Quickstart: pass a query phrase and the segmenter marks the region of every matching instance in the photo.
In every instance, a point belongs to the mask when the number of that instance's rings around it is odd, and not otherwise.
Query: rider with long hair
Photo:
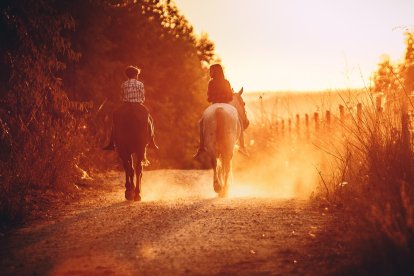
[[[225,78],[222,66],[219,64],[214,64],[210,66],[209,72],[211,78],[208,85],[207,97],[208,96],[207,100],[212,104],[219,103],[225,103],[229,104],[233,98],[233,91],[228,80]],[[193,157],[197,159],[204,150],[204,138],[202,126],[202,119],[199,123],[200,135],[200,142],[197,151]],[[243,154],[247,154],[245,149],[243,131],[242,129],[239,139],[240,150]]]

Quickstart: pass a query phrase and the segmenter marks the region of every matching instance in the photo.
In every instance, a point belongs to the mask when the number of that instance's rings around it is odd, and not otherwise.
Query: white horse
[[[228,190],[228,182],[229,174],[231,174],[231,162],[235,145],[240,136],[241,131],[247,128],[249,124],[245,109],[245,104],[241,96],[243,92],[243,87],[239,92],[233,94],[233,99],[229,104],[225,103],[216,103],[209,106],[203,113],[201,126],[203,131],[204,142],[205,150],[211,160],[211,162],[214,172],[214,190],[222,197],[226,197]]]

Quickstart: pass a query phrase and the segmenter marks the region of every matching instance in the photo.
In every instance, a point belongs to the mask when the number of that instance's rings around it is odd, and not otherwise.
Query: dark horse
[[[122,161],[126,176],[125,189],[126,187],[125,198],[128,200],[140,201],[141,182],[143,166],[142,163],[145,157],[145,153],[146,147],[149,141],[148,116],[148,110],[142,105],[134,103],[123,103],[114,113],[114,143],[118,153]],[[134,169],[136,176],[136,185],[134,185]],[[133,162],[133,156],[134,154],[137,162]]]

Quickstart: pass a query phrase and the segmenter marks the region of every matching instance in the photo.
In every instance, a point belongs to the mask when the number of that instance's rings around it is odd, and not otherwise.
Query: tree
[[[65,181],[69,181],[76,176],[75,166],[79,156],[79,151],[66,145],[75,145],[75,141],[82,141],[79,130],[79,125],[67,111],[62,109],[60,103],[65,99],[66,95],[62,89],[60,79],[56,76],[67,67],[64,61],[72,61],[79,57],[72,49],[70,41],[65,34],[73,29],[74,21],[70,14],[55,8],[56,1],[38,0],[14,0],[12,1],[2,1],[0,5],[0,70],[1,74],[0,83],[0,179],[0,217],[6,219],[14,219],[19,216],[27,201],[26,195],[31,187],[55,187]],[[78,134],[77,140],[74,134]]]
[[[68,66],[62,77],[69,96],[74,99],[92,100],[99,104],[106,99],[117,101],[120,93],[120,84],[124,79],[124,68],[128,65],[132,64],[142,68],[141,78],[146,88],[146,103],[155,118],[157,134],[162,149],[157,153],[158,165],[163,166],[186,167],[195,165],[191,159],[192,152],[197,140],[197,121],[206,104],[205,90],[207,86],[207,65],[214,59],[214,46],[207,36],[196,37],[190,24],[179,12],[176,6],[170,1],[141,0],[137,1],[99,1],[93,0],[85,1],[76,0],[65,3],[62,9],[70,11],[75,21],[75,31],[72,36],[73,49],[81,54],[79,61]],[[174,143],[181,140],[182,146],[178,147]],[[94,17],[90,16],[89,11],[94,11]]]

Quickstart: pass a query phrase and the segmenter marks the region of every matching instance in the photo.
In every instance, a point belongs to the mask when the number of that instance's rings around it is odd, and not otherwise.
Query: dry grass
[[[252,154],[251,161],[242,162],[241,169],[254,171],[256,183],[266,174],[268,183],[278,183],[275,188],[281,185],[282,181],[288,182],[290,186],[297,186],[294,196],[309,195],[309,191],[313,190],[312,198],[322,206],[335,211],[336,218],[328,231],[335,233],[330,245],[343,244],[337,251],[348,261],[341,262],[334,272],[340,274],[377,274],[386,275],[399,274],[403,275],[414,273],[414,185],[414,147],[411,133],[402,121],[408,117],[403,117],[400,101],[388,101],[383,109],[377,108],[375,95],[368,91],[364,97],[342,99],[346,114],[342,121],[338,112],[332,112],[331,124],[327,124],[324,116],[320,114],[319,129],[311,119],[306,129],[302,113],[300,129],[296,128],[294,120],[289,131],[287,119],[282,130],[281,118],[269,116],[267,110],[262,107],[262,116],[255,116],[256,120],[247,134],[248,139],[255,142],[248,146]],[[357,114],[356,103],[362,103],[361,112]],[[255,106],[260,107],[258,98]],[[256,107],[256,115],[260,113]],[[321,237],[321,243],[326,241]]]
[[[362,122],[356,124],[351,123],[343,128],[343,138],[341,142],[342,152],[333,169],[336,173],[330,180],[328,190],[331,197],[325,196],[334,204],[342,207],[350,225],[349,234],[352,238],[350,246],[355,248],[355,254],[363,262],[356,265],[356,269],[367,272],[373,269],[384,274],[406,274],[414,271],[414,267],[412,261],[414,257],[414,165],[412,140],[407,128],[403,122],[405,116],[400,112],[396,112],[392,109],[381,112],[368,107],[362,115]],[[398,108],[394,110],[402,110]]]
[[[68,110],[51,100],[30,108],[22,109],[21,114],[10,112],[10,102],[0,106],[1,122],[0,190],[0,223],[5,224],[22,221],[39,202],[52,201],[53,193],[72,193],[79,189],[85,182],[90,180],[89,175],[93,168],[98,168],[96,160],[102,159],[102,154],[96,153],[97,151],[94,132],[90,129],[91,123],[90,113],[77,114]],[[48,96],[49,99],[54,99],[60,93],[56,92]]]

